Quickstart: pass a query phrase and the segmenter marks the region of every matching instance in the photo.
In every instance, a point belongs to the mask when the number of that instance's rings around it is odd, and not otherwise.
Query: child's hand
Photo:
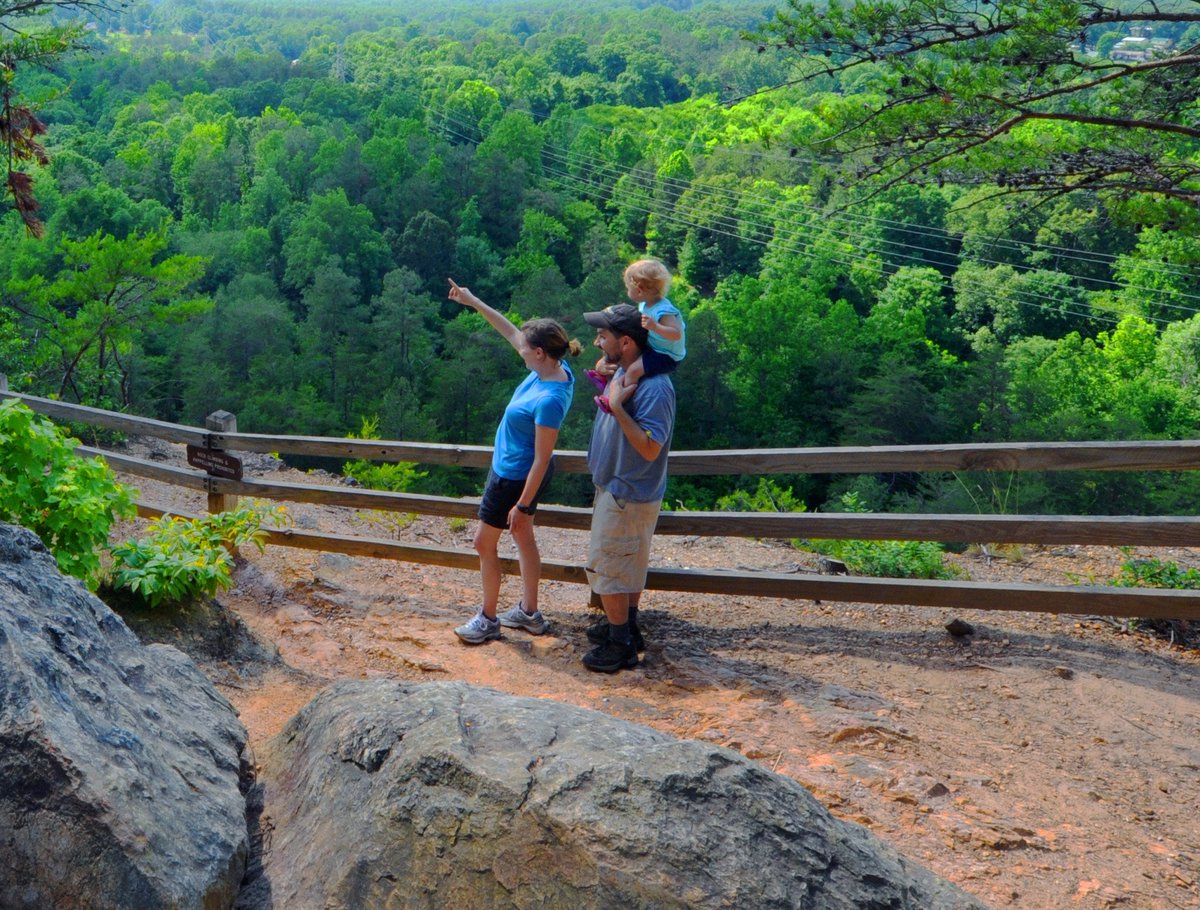
[[[607,377],[611,377],[616,371],[616,365],[609,362],[602,356],[597,361],[594,368],[595,372],[599,373]]]
[[[652,317],[647,314],[643,313],[641,317],[641,321],[642,327],[651,332],[657,332],[659,328],[658,322]]]

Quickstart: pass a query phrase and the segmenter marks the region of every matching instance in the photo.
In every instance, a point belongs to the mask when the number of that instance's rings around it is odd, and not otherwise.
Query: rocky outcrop
[[[107,592],[106,599],[143,643],[155,643],[171,645],[190,657],[209,679],[220,685],[231,685],[243,688],[259,684],[263,674],[271,670],[282,670],[291,674],[301,675],[284,664],[276,647],[258,637],[234,610],[217,598],[197,598],[184,605],[153,608],[132,594]],[[242,565],[240,575],[255,574],[252,568]]]
[[[143,646],[120,618],[73,579],[64,578],[38,538],[24,529],[0,524],[0,908],[202,908],[208,910],[232,906],[245,870],[248,837],[244,793],[249,776],[245,732],[233,709],[187,657],[168,645]]]
[[[238,899],[242,908],[390,908],[755,908],[932,909],[982,906],[953,886],[902,858],[860,827],[836,821],[800,786],[730,751],[693,741],[680,742],[655,731],[553,701],[518,698],[457,683],[418,685],[374,681],[341,683],[324,690],[268,745],[259,777],[265,793],[264,827],[269,844],[259,876]]]

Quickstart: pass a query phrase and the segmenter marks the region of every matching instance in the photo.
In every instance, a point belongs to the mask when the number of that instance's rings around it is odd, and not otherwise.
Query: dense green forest
[[[940,171],[928,160],[897,180],[877,152],[855,164],[854,151],[826,141],[888,90],[882,62],[797,78],[797,58],[753,39],[774,17],[769,2],[466,1],[134,2],[106,14],[83,10],[93,51],[17,70],[8,83],[45,123],[48,164],[27,163],[45,232],[35,237],[15,206],[0,207],[0,363],[14,389],[191,424],[220,407],[236,413],[242,431],[344,436],[375,420],[383,438],[487,444],[523,365],[481,319],[444,299],[448,275],[518,319],[550,315],[590,343],[581,312],[622,300],[621,270],[632,257],[660,256],[677,276],[670,296],[688,316],[689,354],[675,378],[681,407],[674,448],[779,447],[1052,440],[1192,438],[1200,425],[1200,241],[1194,200],[1112,186],[1023,197],[1007,191],[1025,156],[1057,143],[1079,157],[1081,124],[1041,124],[967,171]],[[1160,479],[1102,474],[1000,478],[887,476],[778,478],[812,508],[832,508],[848,490],[870,509],[1143,513],[1190,511],[1199,487],[1188,475]],[[753,478],[675,479],[668,500],[701,509]],[[560,445],[586,448],[592,410],[590,387],[582,381]],[[433,492],[474,492],[479,478],[435,469],[413,483]],[[587,478],[559,477],[555,500],[583,501]],[[1128,30],[1114,24],[1089,37],[1107,54]],[[1200,36],[1194,23],[1161,34],[1180,47]],[[1194,142],[1169,153],[1194,168],[1200,149]]]

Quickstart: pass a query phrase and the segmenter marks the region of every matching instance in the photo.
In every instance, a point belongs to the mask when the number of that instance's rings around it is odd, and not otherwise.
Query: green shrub
[[[132,492],[117,482],[109,466],[100,458],[83,458],[74,452],[77,440],[15,399],[0,400],[0,519],[15,522],[37,533],[53,554],[61,570],[82,580],[93,590],[99,583],[101,571],[100,554],[106,544],[111,526],[119,517],[131,517],[135,511]]]
[[[393,492],[406,492],[415,488],[418,482],[427,477],[427,472],[418,471],[414,463],[401,462],[377,464],[363,459],[344,463],[342,469],[344,475],[353,478],[369,489]],[[369,439],[379,439],[379,417],[367,418],[363,417],[359,434],[351,434],[348,438]]]
[[[752,512],[806,512],[806,504],[796,497],[791,489],[780,486],[768,478],[760,478],[754,492],[739,489],[728,495],[720,497],[717,501],[717,509],[721,511]]]
[[[1124,562],[1117,578],[1111,583],[1115,586],[1126,587],[1144,587],[1195,590],[1200,589],[1200,571],[1193,569],[1182,569],[1174,562],[1151,559],[1131,559]]]
[[[882,577],[942,579],[958,577],[959,573],[944,564],[942,546],[936,542],[884,540],[880,541],[848,540],[838,542],[831,555],[843,561],[849,570],[857,574]]]
[[[961,573],[956,567],[948,566],[943,562],[943,548],[939,543],[923,541],[871,540],[815,540],[806,542],[794,542],[799,546],[832,556],[844,562],[849,570],[855,574],[882,577],[945,579],[960,577]],[[856,493],[850,492],[840,497],[843,511],[861,513],[867,511]]]
[[[1127,559],[1123,564],[1117,578],[1110,581],[1112,586],[1200,590],[1200,572],[1196,569],[1181,569],[1177,563],[1153,558],[1143,559]],[[1200,647],[1200,625],[1194,621],[1163,618],[1127,618],[1117,622],[1118,627],[1127,632],[1138,631],[1157,634],[1185,647]],[[1128,555],[1130,550],[1121,548]]]
[[[262,525],[266,521],[277,524],[285,520],[282,507],[271,510],[256,506],[196,519],[189,519],[168,515],[152,521],[145,537],[112,547],[111,585],[114,589],[131,591],[154,608],[164,602],[184,602],[200,596],[210,596],[231,586],[232,549],[250,542],[262,550],[264,536]]]
[[[418,471],[414,463],[375,463],[361,459],[343,463],[342,471],[345,476],[353,478],[369,489],[391,492],[408,492],[427,476],[427,472]],[[392,539],[399,539],[401,532],[413,523],[417,516],[413,513],[397,513],[381,510],[371,510],[356,513],[356,519],[369,526],[383,528]],[[379,417],[363,417],[359,434],[350,434],[349,438],[379,439]]]

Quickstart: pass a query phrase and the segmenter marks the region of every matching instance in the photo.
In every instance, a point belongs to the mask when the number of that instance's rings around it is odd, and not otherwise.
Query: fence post
[[[0,392],[8,392],[8,382],[6,374],[0,373]]]
[[[209,414],[205,420],[205,428],[210,431],[233,433],[237,433],[237,423],[235,415],[225,410],[218,410]],[[225,511],[237,510],[239,498],[236,494],[222,494],[209,492],[207,508],[210,514],[218,514]]]

